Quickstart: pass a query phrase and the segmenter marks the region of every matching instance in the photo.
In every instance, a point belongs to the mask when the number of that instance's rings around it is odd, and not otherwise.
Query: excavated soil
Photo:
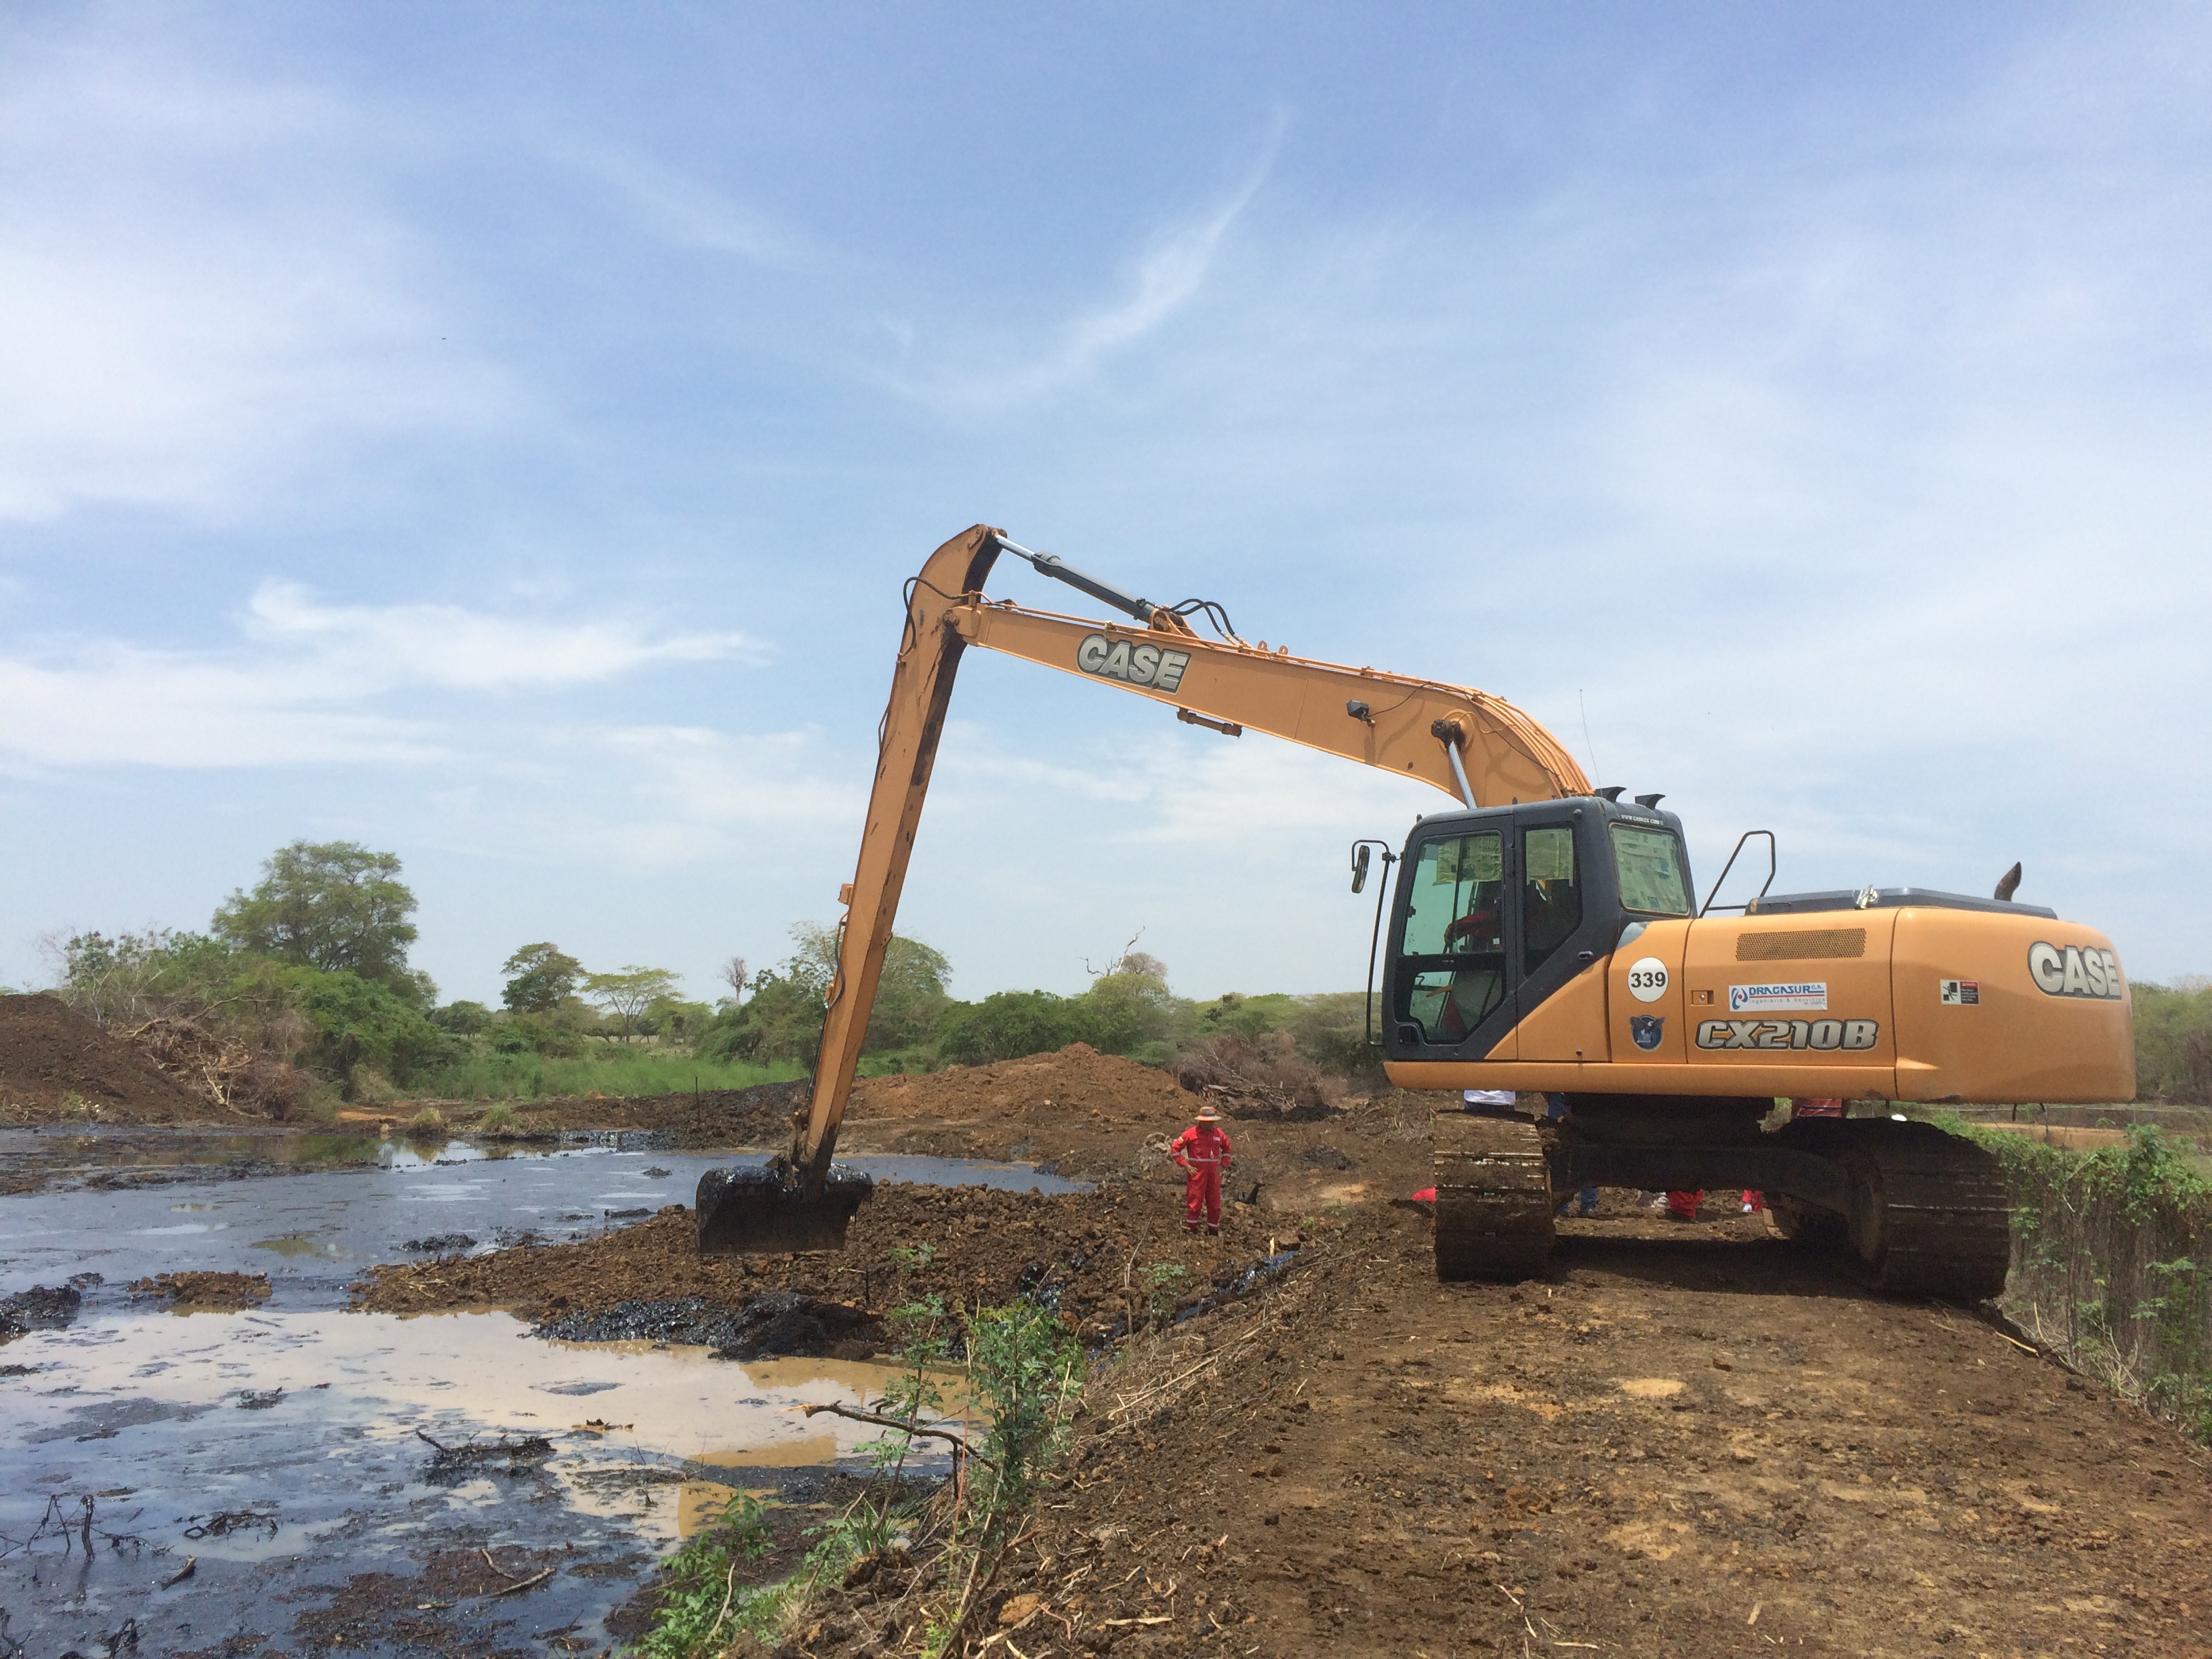
[[[580,1330],[579,1317],[622,1312],[627,1335],[720,1329],[714,1316],[737,1314],[761,1297],[792,1294],[854,1310],[872,1322],[891,1305],[935,1293],[951,1308],[1000,1304],[1024,1294],[1043,1299],[1095,1340],[1152,1314],[1156,1291],[1161,1315],[1223,1291],[1273,1250],[1291,1249],[1300,1237],[1298,1223],[1247,1207],[1228,1211],[1220,1237],[1190,1236],[1182,1227],[1181,1185],[1158,1177],[1102,1193],[1051,1195],[887,1183],[857,1212],[843,1251],[772,1257],[699,1257],[691,1210],[672,1205],[651,1219],[585,1243],[529,1247],[431,1263],[376,1267],[355,1291],[357,1307],[400,1314],[499,1305],[568,1334]],[[921,1243],[931,1249],[926,1264],[901,1264],[891,1251]]]
[[[226,1112],[168,1077],[143,1055],[50,995],[0,994],[0,1123],[92,1122],[116,1124],[163,1124],[238,1121],[238,1115]]]
[[[1076,1043],[1055,1054],[919,1075],[860,1079],[855,1084],[839,1139],[840,1151],[1034,1162],[1073,1179],[1102,1180],[1145,1167],[1147,1141],[1164,1143],[1188,1122],[1200,1101],[1164,1071]],[[791,1139],[793,1114],[805,1106],[806,1085],[793,1083],[634,1098],[569,1097],[520,1107],[524,1131],[647,1128],[665,1131],[678,1148],[784,1147]],[[1247,1125],[1273,1146],[1285,1129],[1308,1132],[1291,1137],[1297,1146],[1318,1146],[1346,1133],[1360,1134],[1340,1109],[1325,1108],[1291,1118],[1272,1108],[1255,1107],[1250,1117],[1234,1110],[1226,1127],[1233,1138]],[[1397,1117],[1423,1120],[1432,1102],[1403,1096]],[[1405,1131],[1385,1102],[1382,1115],[1369,1121],[1403,1137]],[[1356,1160],[1358,1147],[1340,1147]]]

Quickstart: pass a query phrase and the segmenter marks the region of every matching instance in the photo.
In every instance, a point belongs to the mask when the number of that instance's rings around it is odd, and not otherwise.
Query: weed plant
[[[2212,1445],[2212,1186],[2156,1127],[2132,1128],[2126,1146],[2081,1154],[1964,1124],[1953,1126],[1987,1146],[2001,1159],[2014,1201],[2014,1262],[2002,1306],[2021,1324],[2077,1368],[2102,1380],[2200,1441]]]
[[[782,1587],[738,1589],[734,1583],[738,1568],[766,1554],[772,1537],[762,1505],[749,1495],[738,1494],[717,1522],[699,1532],[663,1565],[658,1587],[662,1595],[653,1626],[632,1652],[640,1659],[700,1659],[721,1652],[741,1631],[768,1637],[774,1631],[783,1599]]]

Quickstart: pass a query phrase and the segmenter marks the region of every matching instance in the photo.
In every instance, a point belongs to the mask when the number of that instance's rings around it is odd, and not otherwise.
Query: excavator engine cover
[[[843,1248],[851,1216],[872,1191],[872,1177],[845,1164],[831,1164],[818,1197],[808,1197],[796,1172],[780,1157],[766,1165],[709,1170],[702,1177],[696,1194],[696,1243],[699,1255],[746,1255],[833,1250]]]

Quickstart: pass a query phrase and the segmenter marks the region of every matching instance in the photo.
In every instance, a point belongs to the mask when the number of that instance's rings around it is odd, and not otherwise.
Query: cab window
[[[1578,930],[1582,918],[1582,903],[1575,860],[1574,831],[1571,826],[1532,828],[1523,831],[1522,921],[1523,974],[1532,974]]]
[[[1659,915],[1680,916],[1690,913],[1684,862],[1679,842],[1672,832],[1614,822],[1610,828],[1620,894],[1623,906],[1629,910]]]
[[[1430,842],[1421,847],[1412,877],[1408,909],[1402,938],[1399,1020],[1419,1025],[1427,1042],[1456,1045],[1504,1001],[1505,970],[1502,921],[1504,881],[1502,833],[1492,830]]]

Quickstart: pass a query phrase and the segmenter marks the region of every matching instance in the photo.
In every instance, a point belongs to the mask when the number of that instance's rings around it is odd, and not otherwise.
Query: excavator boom
[[[1540,724],[1504,701],[1468,688],[1291,656],[1287,648],[1199,638],[1178,611],[1154,606],[978,525],[939,547],[911,582],[855,877],[840,895],[845,909],[819,1056],[790,1154],[765,1173],[719,1171],[712,1200],[703,1187],[698,1208],[701,1249],[712,1252],[825,1248],[839,1242],[866,1182],[832,1169],[836,1138],[872,1009],[959,659],[969,644],[1025,659],[1175,707],[1180,719],[1234,736],[1257,730],[1431,784],[1469,807],[1589,794],[1582,769]],[[1127,621],[1103,623],[1038,611],[985,598],[981,588],[1002,551],[1124,613]]]

